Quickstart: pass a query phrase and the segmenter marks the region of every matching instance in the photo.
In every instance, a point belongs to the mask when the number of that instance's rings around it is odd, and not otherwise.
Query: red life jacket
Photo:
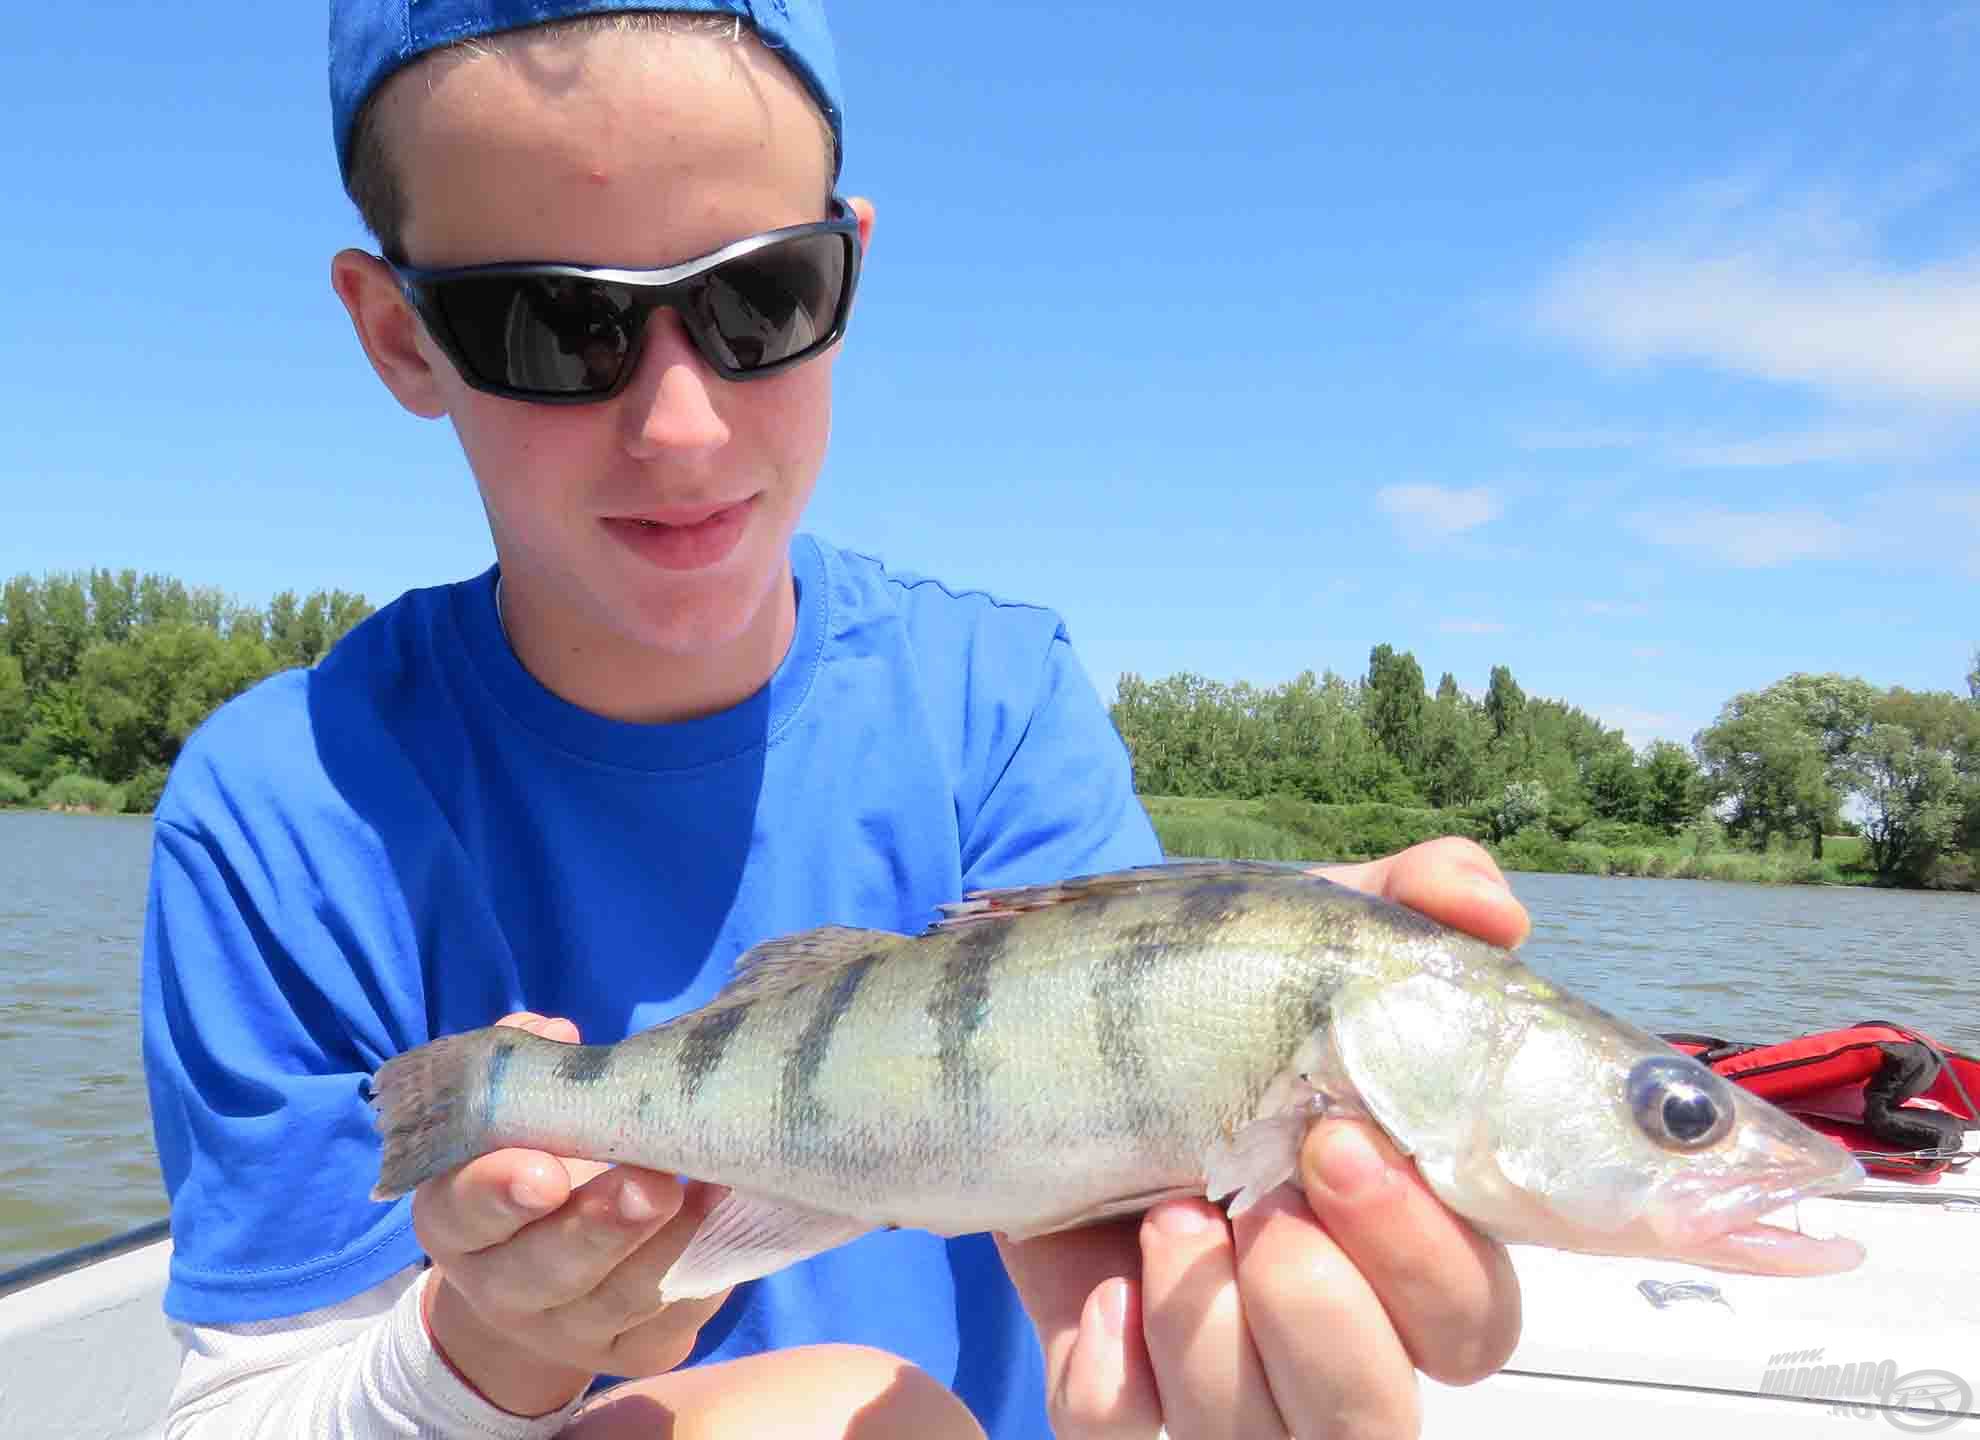
[[[1959,1159],[1967,1123],[1980,1123],[1980,1060],[1941,1048],[1914,1030],[1884,1022],[1868,1021],[1843,1029],[1812,1034],[1771,1045],[1757,1045],[1695,1035],[1668,1035],[1663,1038],[1728,1078],[1775,1103],[1851,1150],[1873,1172],[1932,1180]]]

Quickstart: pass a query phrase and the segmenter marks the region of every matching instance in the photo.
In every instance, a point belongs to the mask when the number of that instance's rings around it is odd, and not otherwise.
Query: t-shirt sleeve
[[[1134,791],[1129,756],[1095,690],[1076,657],[1063,625],[1057,625],[1049,639],[1028,710],[1014,707],[979,725],[984,734],[982,756],[987,787],[973,816],[966,816],[962,858],[965,890],[1032,884],[1160,862],[1163,857],[1156,835]]]
[[[143,958],[143,1047],[156,1144],[170,1202],[175,1245],[165,1309],[186,1323],[235,1323],[314,1309],[359,1293],[419,1258],[406,1203],[378,1204],[367,1199],[378,1156],[365,1088],[369,1074],[387,1057],[426,1036],[417,969],[372,963],[380,954],[413,949],[392,876],[336,820],[257,797],[254,785],[229,786],[197,755],[182,761],[156,820]]]

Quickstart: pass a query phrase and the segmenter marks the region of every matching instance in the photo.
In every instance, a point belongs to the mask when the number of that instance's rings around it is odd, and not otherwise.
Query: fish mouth
[[[1714,1269],[1762,1275],[1807,1276],[1843,1273],[1861,1264],[1865,1253],[1861,1244],[1845,1237],[1810,1236],[1799,1228],[1799,1213],[1791,1211],[1798,1201],[1853,1189],[1866,1179],[1863,1167],[1844,1152],[1840,1162],[1786,1181],[1778,1179],[1738,1187],[1714,1197],[1688,1215],[1681,1233],[1672,1237],[1672,1251],[1691,1263]],[[1767,1218],[1790,1210],[1791,1224],[1783,1225]]]

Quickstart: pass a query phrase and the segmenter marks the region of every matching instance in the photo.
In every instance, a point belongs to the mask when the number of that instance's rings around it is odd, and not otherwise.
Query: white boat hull
[[[1425,1440],[1463,1440],[1506,1433],[1600,1436],[1600,1440],[1673,1440],[1705,1421],[1748,1440],[1875,1436],[1891,1421],[1902,1434],[1980,1434],[1980,1171],[1929,1186],[1873,1180],[1863,1194],[1907,1199],[1827,1199],[1798,1207],[1804,1229],[1857,1237],[1869,1252],[1865,1265],[1849,1274],[1813,1279],[1738,1276],[1667,1263],[1573,1255],[1527,1247],[1514,1249],[1525,1306],[1523,1340],[1503,1373],[1473,1387],[1423,1386]],[[158,1435],[179,1358],[160,1311],[171,1246],[163,1241],[0,1298],[0,1432],[99,1440],[147,1440]],[[1873,1416],[1840,1410],[1835,1398],[1767,1392],[1814,1366],[1876,1367],[1887,1361],[1898,1377],[1941,1371],[1965,1388],[1940,1386],[1958,1405],[1957,1413]],[[1659,1307],[1639,1288],[1644,1281],[1714,1287]],[[1980,1129],[1965,1148],[1980,1151]]]
[[[1900,1412],[1899,1433],[1980,1434],[1980,1173],[1925,1186],[1894,1180],[1874,1180],[1855,1197],[1808,1201],[1798,1207],[1799,1224],[1811,1233],[1847,1235],[1865,1244],[1866,1263],[1842,1275],[1797,1279],[1726,1274],[1689,1266],[1515,1247],[1524,1305],[1523,1339],[1504,1371],[1481,1385],[1459,1389],[1425,1383],[1425,1437],[1494,1435],[1517,1422],[1544,1421],[1544,1434],[1599,1435],[1604,1440],[1673,1440],[1707,1421],[1747,1440],[1879,1435],[1892,1420],[1855,1409],[1873,1397],[1780,1393],[1822,1386],[1832,1365],[1840,1386],[1889,1362],[1886,1373],[1928,1389],[1948,1389],[1958,1417]],[[1694,1283],[1713,1288],[1657,1306],[1639,1287],[1645,1281],[1663,1285]],[[1950,1387],[1924,1372],[1942,1372],[1965,1388]],[[1980,1130],[1974,1130],[1964,1148],[1980,1150]]]
[[[171,1242],[163,1241],[96,1263],[0,1299],[0,1435],[64,1437],[68,1440],[150,1440],[163,1434],[162,1421],[179,1365],[179,1349],[166,1328],[162,1307]]]

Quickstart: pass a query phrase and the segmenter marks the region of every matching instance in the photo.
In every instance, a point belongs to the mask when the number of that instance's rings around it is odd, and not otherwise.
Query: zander
[[[1030,1236],[1142,1210],[1166,1196],[1207,1195],[1238,1213],[1292,1176],[1304,1130],[1323,1111],[1370,1116],[1408,1153],[1442,1201],[1499,1240],[1775,1274],[1823,1274],[1857,1264],[1861,1248],[1757,1222],[1793,1199],[1854,1187],[1863,1171],[1844,1150],[1660,1041],[1552,986],[1503,951],[1407,909],[1293,869],[1217,863],[1158,867],[970,896],[921,937],[831,927],[760,945],[740,960],[735,981],[707,1006],[610,1046],[566,1045],[502,1027],[438,1039],[386,1062],[372,1081],[384,1151],[375,1199],[388,1199],[476,1156],[508,1145],[650,1168],[729,1187],[662,1283],[666,1300],[708,1295],[886,1226]]]

